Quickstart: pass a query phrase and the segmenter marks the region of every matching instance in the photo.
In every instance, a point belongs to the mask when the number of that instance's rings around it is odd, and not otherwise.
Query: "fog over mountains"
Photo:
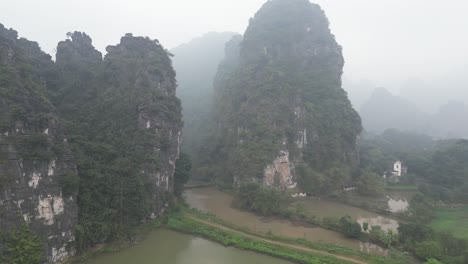
[[[371,95],[358,109],[362,119],[364,128],[369,132],[380,133],[387,129],[392,128],[401,130],[421,133],[429,135],[436,138],[468,138],[468,105],[462,101],[450,100],[443,104],[433,113],[421,109],[420,105],[425,103],[427,98],[422,92],[419,100],[412,101],[402,96],[394,95],[384,88],[376,88]]]

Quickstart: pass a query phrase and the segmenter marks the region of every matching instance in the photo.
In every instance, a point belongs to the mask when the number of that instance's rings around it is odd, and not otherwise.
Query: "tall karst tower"
[[[227,43],[225,60],[221,63],[215,80],[216,100],[214,109],[216,125],[213,139],[211,143],[212,168],[211,173],[219,180],[237,185],[244,182],[257,182],[269,186],[288,188],[307,183],[320,191],[332,189],[347,181],[351,170],[355,168],[359,161],[356,145],[357,138],[362,129],[360,118],[349,102],[346,92],[341,88],[341,78],[344,62],[341,47],[330,32],[328,19],[320,7],[305,0],[269,0],[251,19],[243,38],[237,36]]]

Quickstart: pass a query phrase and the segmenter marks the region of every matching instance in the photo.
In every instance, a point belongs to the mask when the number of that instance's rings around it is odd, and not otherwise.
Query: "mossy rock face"
[[[38,263],[62,261],[75,252],[74,242],[78,213],[76,201],[77,188],[70,188],[64,193],[61,183],[64,178],[77,178],[76,164],[73,160],[58,114],[47,95],[47,87],[53,86],[55,66],[49,55],[41,51],[37,43],[17,37],[17,32],[0,24],[0,194],[0,220],[4,241],[0,239],[0,254],[6,258],[5,263],[21,263],[17,260],[22,258],[24,263]]]
[[[266,2],[251,20],[243,38],[236,37],[226,45],[226,58],[220,65],[215,82],[216,97],[214,110],[215,120],[215,135],[209,144],[212,152],[207,154],[212,158],[212,169],[207,171],[222,181],[240,183],[248,181],[262,182],[268,185],[285,187],[293,185],[295,181],[310,182],[318,182],[320,190],[340,188],[341,183],[347,181],[351,170],[355,168],[359,161],[356,146],[356,140],[362,129],[360,118],[349,102],[346,93],[341,87],[341,78],[344,61],[341,48],[330,31],[328,20],[320,7],[305,0],[273,0]],[[300,176],[296,169],[298,165],[307,167],[306,171],[314,171]],[[315,177],[309,181],[307,177]],[[217,171],[221,167],[225,170]]]
[[[126,34],[117,45],[107,47],[108,54],[104,57],[93,47],[91,38],[84,33],[74,32],[67,34],[68,39],[58,44],[56,62],[52,61],[50,56],[41,51],[37,43],[17,38],[17,31],[5,29],[0,23],[0,194],[0,224],[4,230],[14,230],[22,223],[27,223],[32,232],[39,236],[45,261],[49,263],[63,261],[76,252],[127,233],[131,227],[161,214],[168,206],[173,192],[175,164],[178,158],[182,124],[180,100],[175,96],[176,87],[175,72],[172,67],[170,55],[157,40]],[[0,254],[5,248],[0,238]]]

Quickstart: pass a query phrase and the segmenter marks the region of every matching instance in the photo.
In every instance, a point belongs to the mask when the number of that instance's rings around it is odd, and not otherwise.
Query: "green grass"
[[[413,185],[388,185],[384,187],[386,188],[384,189],[391,190],[408,191],[417,191],[418,189],[418,187]]]
[[[456,208],[438,208],[436,211],[436,218],[431,222],[430,226],[434,229],[438,231],[447,231],[453,234],[455,237],[468,240],[468,204],[467,206]]]

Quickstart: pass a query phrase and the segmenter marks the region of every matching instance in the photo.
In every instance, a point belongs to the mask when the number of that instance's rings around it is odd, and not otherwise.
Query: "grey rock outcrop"
[[[0,151],[0,224],[1,230],[8,231],[18,228],[22,223],[28,224],[31,230],[44,241],[44,252],[48,262],[54,262],[63,261],[75,254],[74,242],[75,238],[74,228],[77,222],[78,211],[75,191],[65,191],[63,187],[63,178],[76,176],[76,168],[54,108],[46,98],[45,93],[46,78],[44,71],[49,67],[53,67],[53,63],[48,55],[39,50],[37,43],[17,38],[17,33],[13,30],[7,30],[0,23],[0,67],[2,71],[0,82]]]

